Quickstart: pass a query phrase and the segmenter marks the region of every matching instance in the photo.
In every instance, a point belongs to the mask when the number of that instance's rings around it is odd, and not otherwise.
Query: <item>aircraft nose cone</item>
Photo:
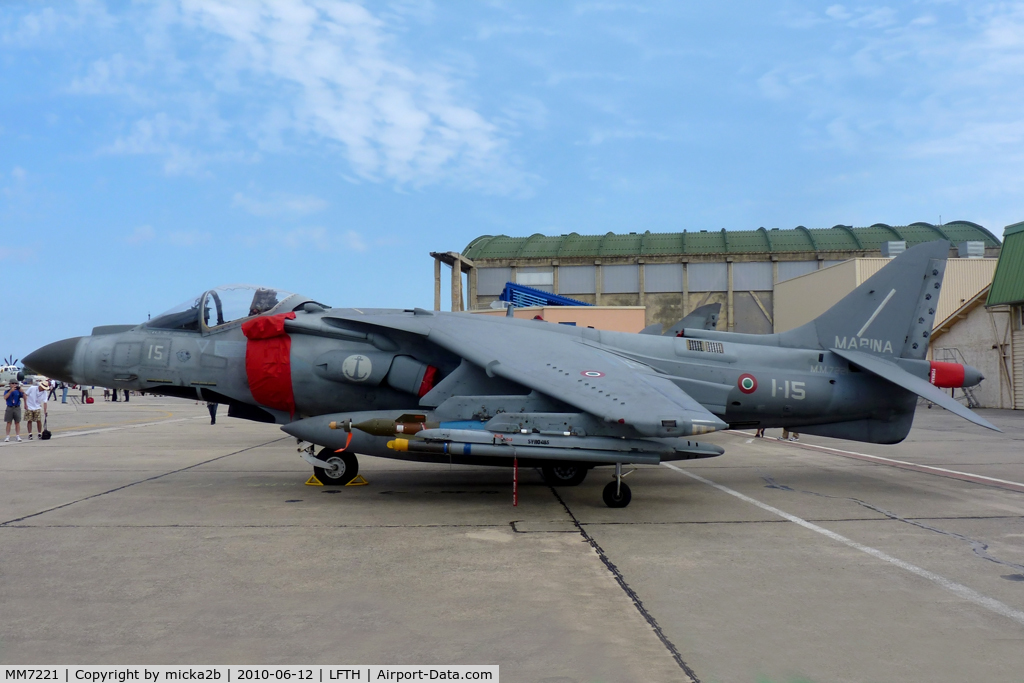
[[[964,379],[963,386],[970,387],[977,385],[984,379],[984,375],[975,367],[968,365],[964,365]]]
[[[48,377],[71,383],[75,381],[72,375],[72,362],[79,343],[82,337],[74,337],[49,344],[36,350],[23,359],[24,365]]]

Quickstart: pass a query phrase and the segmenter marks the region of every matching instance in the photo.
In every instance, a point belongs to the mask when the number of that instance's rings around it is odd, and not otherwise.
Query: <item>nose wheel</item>
[[[358,475],[358,461],[355,455],[347,452],[336,453],[333,449],[323,448],[318,455],[318,459],[333,466],[333,470],[314,466],[314,472],[318,480],[326,486],[344,486]]]
[[[616,468],[615,479],[604,487],[602,496],[605,503],[608,507],[615,508],[623,508],[629,505],[631,498],[631,492],[629,486],[622,482],[622,467],[621,463],[616,463]]]

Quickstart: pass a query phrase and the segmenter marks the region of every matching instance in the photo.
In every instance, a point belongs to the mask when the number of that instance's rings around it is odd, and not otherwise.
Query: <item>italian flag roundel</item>
[[[757,380],[753,375],[745,373],[740,376],[738,380],[738,389],[745,394],[752,394],[757,388]]]

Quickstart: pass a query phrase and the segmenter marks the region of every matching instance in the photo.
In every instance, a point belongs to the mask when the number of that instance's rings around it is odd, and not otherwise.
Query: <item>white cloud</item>
[[[0,246],[0,261],[10,260],[17,261],[23,261],[34,257],[35,253],[33,249],[25,247],[10,247]]]
[[[129,244],[137,246],[150,243],[155,243],[177,247],[189,247],[209,243],[212,239],[212,234],[206,231],[194,230],[186,230],[158,231],[150,225],[144,225],[135,228],[124,240]]]
[[[844,21],[851,18],[852,16],[843,5],[836,4],[829,6],[824,13],[829,17],[840,21]]]
[[[156,238],[156,233],[152,226],[148,225],[144,225],[135,228],[134,230],[125,240],[130,244],[140,244],[152,241]]]
[[[10,172],[11,183],[0,188],[0,196],[10,199],[18,197],[26,197],[27,185],[26,180],[28,176],[28,172],[23,168],[19,166],[14,166]],[[0,178],[2,178],[3,174],[0,174]]]
[[[429,2],[402,1],[390,3],[377,16],[357,2],[322,0],[282,3],[269,0],[175,0],[138,10],[144,15],[120,28],[136,32],[142,48],[135,54],[124,49],[91,62],[66,90],[77,95],[119,97],[144,110],[126,125],[126,131],[101,151],[111,154],[145,154],[163,156],[165,172],[199,174],[212,163],[252,159],[252,154],[240,151],[253,145],[274,153],[310,149],[322,154],[340,156],[358,179],[416,187],[440,183],[489,192],[507,193],[525,190],[526,178],[508,152],[507,133],[473,106],[451,66],[441,67],[409,55],[397,39],[408,21],[429,21],[434,10]],[[44,11],[36,21],[56,26],[59,22]]]
[[[257,232],[251,232],[238,237],[239,241],[247,247],[264,249],[269,246],[294,250],[312,250],[316,252],[326,252],[330,251],[363,253],[370,250],[371,244],[356,230],[330,230],[321,226],[284,229],[286,228],[274,228]],[[376,246],[387,243],[387,238],[379,238],[372,243]]]
[[[358,232],[349,229],[345,234],[345,242],[348,249],[358,252],[366,252],[370,247]]]
[[[293,195],[282,193],[272,193],[268,199],[260,199],[238,192],[232,197],[232,205],[242,209],[253,215],[262,217],[285,216],[302,216],[321,211],[329,205],[327,201],[312,195]]]
[[[226,129],[229,125],[219,117],[218,113],[205,106],[196,98],[192,110],[187,114],[188,118],[175,118],[164,111],[136,120],[127,134],[117,138],[110,144],[100,149],[100,153],[114,155],[156,155],[163,158],[163,171],[169,175],[187,175],[202,176],[208,174],[208,168],[211,164],[236,163],[252,163],[260,160],[258,153],[235,150],[224,150],[213,152],[199,151],[188,144],[190,137],[202,130],[208,134]]]
[[[172,231],[166,234],[166,242],[173,246],[184,247],[189,247],[209,243],[212,238],[211,233],[203,231],[192,230],[186,231]]]
[[[1021,159],[1023,142],[1019,111],[1024,108],[1024,91],[1016,86],[1024,77],[1024,5],[965,6],[933,6],[934,12],[901,19],[893,8],[833,5],[823,12],[833,23],[813,29],[826,36],[826,48],[806,57],[770,67],[757,77],[756,86],[762,96],[780,107],[802,112],[808,147],[829,147],[847,154],[860,154],[892,159],[944,158],[981,163],[984,158]]]

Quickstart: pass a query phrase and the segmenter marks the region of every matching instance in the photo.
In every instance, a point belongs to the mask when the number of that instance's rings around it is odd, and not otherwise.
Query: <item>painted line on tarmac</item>
[[[93,429],[63,433],[56,433],[52,435],[51,439],[81,436],[144,427],[165,424],[177,423],[197,419],[209,419],[204,416],[196,416],[198,417],[181,418],[143,423]]]
[[[830,454],[918,472],[1016,491],[1024,493],[1024,483],[1007,480],[938,467],[920,464],[857,452],[849,451],[813,444],[797,442],[782,442],[789,445]],[[749,435],[744,432],[728,430],[735,435]]]
[[[0,522],[0,528],[5,527],[11,528],[16,523],[71,506],[80,502],[93,499],[123,490],[133,486],[185,471],[251,450],[289,439],[292,437],[281,437],[270,441],[246,447],[236,451],[208,459],[197,463],[132,482],[98,493],[87,496],[13,519]]]
[[[681,654],[676,646],[667,636],[653,615],[648,610],[634,589],[629,585],[621,571],[610,559],[605,551],[587,531],[560,495],[555,487],[547,486],[555,498],[562,506],[569,518],[584,540],[590,545],[606,568],[643,618],[652,629],[656,636],[669,652],[675,662],[686,675],[691,683],[702,683],[694,671],[683,659]]]
[[[746,502],[800,526],[891,564],[930,581],[963,599],[975,604],[1024,626],[1024,611],[1017,610],[999,601],[984,595],[966,586],[935,573],[894,557],[878,549],[865,545],[791,514],[667,462],[661,464],[686,476]]]

